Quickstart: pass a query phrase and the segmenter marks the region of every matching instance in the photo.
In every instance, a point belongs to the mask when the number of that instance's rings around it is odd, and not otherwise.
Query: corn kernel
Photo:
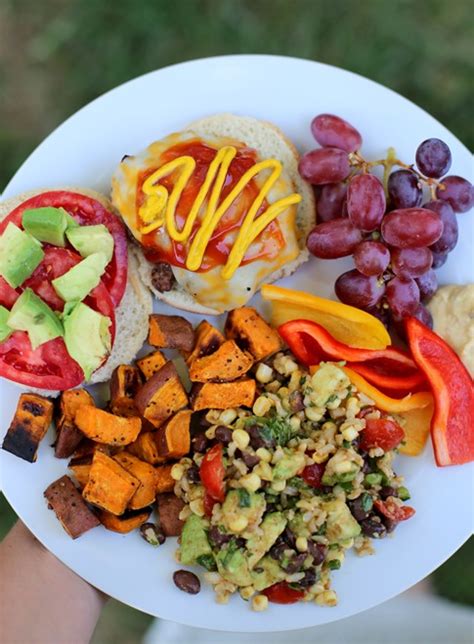
[[[255,590],[253,586],[246,586],[248,587],[241,588],[239,592],[242,599],[246,600],[250,599],[255,592]]]
[[[352,463],[348,460],[343,460],[343,461],[336,463],[335,463],[333,468],[335,473],[338,474],[342,474],[350,472],[353,468]]]
[[[269,366],[263,363],[260,363],[256,371],[255,376],[257,381],[263,384],[270,383],[273,378],[273,369]]]
[[[239,533],[245,530],[248,524],[248,519],[244,516],[239,516],[228,522],[229,523],[229,527],[232,532]]]
[[[171,470],[171,476],[174,480],[178,481],[182,478],[184,474],[184,470],[183,466],[179,463],[175,463],[177,464],[174,464]]]
[[[273,478],[273,474],[272,469],[269,463],[264,462],[260,462],[259,464],[254,467],[253,472],[257,473],[260,477],[262,479],[270,482]]]
[[[286,485],[286,481],[284,480],[280,480],[272,483],[272,489],[276,492],[281,492],[285,489]]]
[[[346,405],[346,413],[348,418],[353,418],[357,415],[360,410],[360,407],[359,402],[357,398],[353,396],[352,396],[347,400]]]
[[[331,590],[326,590],[316,596],[315,602],[321,606],[333,606],[337,605],[338,600],[335,591]]]
[[[256,454],[260,460],[266,463],[270,462],[272,457],[270,451],[263,447],[261,447],[256,450]]]
[[[252,472],[252,473],[246,475],[241,477],[240,480],[241,485],[249,492],[254,492],[258,490],[261,485],[261,480],[257,473]]]
[[[358,435],[358,434],[357,430],[353,427],[348,427],[342,431],[342,435],[344,439],[345,440],[350,442],[356,439]]]
[[[329,550],[327,557],[327,561],[339,561],[341,565],[344,561],[345,557],[345,555],[343,551],[333,551]]]
[[[218,410],[209,410],[206,415],[206,419],[209,423],[213,424],[217,424],[219,421],[220,416],[222,411]]]
[[[324,413],[317,407],[308,407],[306,408],[305,409],[305,414],[307,419],[313,422],[318,422],[323,417]]]
[[[253,610],[258,611],[262,611],[267,609],[268,605],[268,599],[265,595],[261,594],[257,594],[259,595],[254,596],[252,600],[252,606]]]
[[[314,452],[312,456],[312,460],[317,464],[321,464],[327,461],[329,457],[329,453],[322,453]]]
[[[265,396],[259,396],[254,403],[252,410],[256,416],[263,416],[272,408],[273,404],[272,400]]]
[[[189,506],[192,512],[197,515],[201,517],[205,515],[203,501],[202,499],[195,499],[189,503]]]
[[[296,547],[299,552],[306,552],[308,549],[308,542],[306,537],[300,536],[296,538]]]
[[[230,425],[237,417],[237,412],[235,409],[231,408],[226,410],[225,410],[220,414],[219,419],[219,423],[223,424],[224,425]]]
[[[300,428],[301,424],[301,420],[298,416],[294,415],[290,418],[289,423],[291,427],[294,431],[298,431]]]
[[[250,439],[248,432],[242,429],[237,429],[232,432],[232,439],[239,449],[243,450],[249,445]]]

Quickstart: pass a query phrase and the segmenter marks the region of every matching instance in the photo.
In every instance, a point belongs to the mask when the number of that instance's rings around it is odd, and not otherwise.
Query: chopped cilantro
[[[264,417],[252,416],[246,420],[246,426],[257,425],[260,435],[265,442],[269,445],[277,444],[278,445],[285,446],[291,438],[293,432],[291,427],[287,421],[283,418],[275,415],[268,417]]]
[[[239,507],[243,508],[247,508],[251,506],[251,500],[249,492],[247,490],[243,488],[239,488],[238,490],[239,500]]]
[[[197,560],[197,563],[205,568],[209,571],[215,571],[217,570],[217,566],[213,555],[211,554],[205,554],[197,557],[196,562]]]

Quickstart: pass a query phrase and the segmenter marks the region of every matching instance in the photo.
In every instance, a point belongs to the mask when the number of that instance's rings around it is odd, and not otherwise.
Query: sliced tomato
[[[388,497],[385,501],[377,500],[374,503],[375,508],[382,514],[393,521],[398,522],[406,520],[412,517],[415,513],[415,509],[407,505],[399,506],[393,498]]]
[[[384,418],[379,419],[366,419],[366,427],[362,430],[361,435],[360,448],[367,451],[371,448],[379,447],[386,452],[391,450],[398,446],[405,436],[404,432],[400,425],[394,421]]]
[[[9,309],[12,307],[19,295],[19,293],[8,284],[3,277],[0,276],[0,305],[2,305]]]
[[[102,224],[106,226],[114,239],[114,254],[111,261],[108,265],[102,280],[109,293],[115,306],[119,304],[125,291],[127,280],[128,259],[127,252],[127,239],[124,225],[117,216],[107,209],[96,199],[77,193],[69,191],[48,191],[35,196],[23,202],[8,215],[0,224],[0,235],[10,221],[21,227],[22,215],[25,209],[51,206],[56,207],[62,207],[82,225],[89,225]]]
[[[223,462],[223,448],[221,442],[214,446],[205,454],[200,467],[200,477],[208,495],[217,502],[223,502],[225,497],[225,487],[224,482],[225,470]]]
[[[267,596],[268,600],[271,602],[281,604],[292,604],[301,600],[305,595],[304,591],[291,588],[287,582],[279,582],[263,590],[262,593]]]
[[[320,488],[322,485],[322,478],[324,474],[325,468],[325,464],[319,464],[315,463],[305,467],[301,475],[304,481],[310,486],[316,488]]]

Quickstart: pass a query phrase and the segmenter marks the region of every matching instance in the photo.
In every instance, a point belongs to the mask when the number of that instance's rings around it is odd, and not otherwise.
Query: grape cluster
[[[323,114],[312,119],[311,128],[313,136],[322,147],[309,152],[300,159],[299,170],[302,177],[315,186],[319,222],[307,237],[308,250],[318,258],[331,259],[352,255],[356,267],[336,279],[335,292],[342,302],[365,310],[379,317],[387,326],[392,322],[399,330],[404,317],[415,316],[428,326],[433,325],[430,314],[424,305],[437,290],[437,280],[434,269],[443,265],[459,239],[456,214],[468,211],[474,203],[474,187],[465,179],[456,175],[446,176],[452,162],[450,148],[441,140],[432,137],[421,143],[416,152],[416,165],[409,166],[397,159],[391,147],[386,159],[369,162],[360,155],[362,137],[354,127],[338,116]],[[370,172],[377,166],[384,166],[383,182]]]

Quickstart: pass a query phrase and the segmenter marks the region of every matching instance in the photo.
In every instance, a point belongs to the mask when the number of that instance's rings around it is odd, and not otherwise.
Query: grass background
[[[468,147],[473,148],[472,94],[474,25],[471,0],[256,0],[62,0],[0,0],[0,190],[4,186],[23,160],[51,130],[81,106],[118,84],[148,71],[187,59],[233,53],[272,53],[303,57],[339,66],[369,77],[401,93],[430,112],[458,136]],[[435,589],[452,600],[474,605],[474,543],[473,539],[431,577]],[[116,602],[110,602],[104,612],[94,638],[96,644],[138,642],[149,618]],[[14,520],[14,515],[4,498],[0,496],[0,539]],[[440,530],[444,529],[442,511],[440,507]]]

